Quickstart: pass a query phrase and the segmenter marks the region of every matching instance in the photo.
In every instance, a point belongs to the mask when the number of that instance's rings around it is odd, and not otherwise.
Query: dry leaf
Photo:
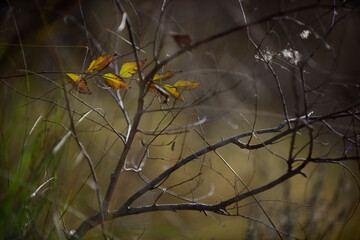
[[[112,54],[114,55],[102,55],[92,61],[89,66],[86,72],[91,72],[95,70],[100,71],[107,67],[113,60],[116,55],[117,54]]]
[[[79,75],[71,73],[67,73],[67,81],[72,84],[75,90],[80,93],[85,94],[91,95],[92,94],[90,90],[88,89],[86,80]]]
[[[137,64],[136,61],[130,61],[132,62],[127,62],[123,64],[121,68],[119,76],[120,75],[122,77],[130,77],[134,75],[138,70]],[[145,64],[146,60],[140,60],[139,62],[141,67]]]
[[[158,89],[154,86],[158,86],[156,85],[151,81],[152,82],[148,82],[147,84],[148,88],[148,91],[152,92],[156,92],[157,90]]]
[[[180,48],[185,48],[191,46],[191,43],[192,41],[189,35],[188,34],[176,33],[171,33],[171,35],[177,44]]]
[[[198,87],[199,85],[200,87],[200,83],[191,81],[189,80],[181,80],[177,81],[173,86],[176,87],[183,87],[189,89],[194,89]]]
[[[105,82],[111,87],[115,89],[129,89],[130,87],[129,85],[125,83],[121,77],[115,74],[109,73],[106,74],[102,76],[102,77]]]
[[[178,99],[181,100],[183,100],[183,98],[181,94],[177,89],[176,87],[169,85],[163,85],[163,88],[167,90],[167,91]]]

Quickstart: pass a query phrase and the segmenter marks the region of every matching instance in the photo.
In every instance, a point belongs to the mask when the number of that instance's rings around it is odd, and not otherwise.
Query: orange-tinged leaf
[[[174,87],[183,87],[189,89],[194,89],[198,87],[199,85],[200,87],[200,83],[191,81],[189,80],[180,80],[176,82],[175,81]]]
[[[148,91],[152,92],[156,92],[157,90],[155,86],[156,86],[153,82],[149,82],[147,83],[148,87]]]
[[[134,75],[138,70],[137,64],[136,61],[130,61],[132,62],[127,62],[123,64],[121,68],[119,76],[120,75],[122,77],[130,77]],[[145,64],[146,60],[140,60],[139,62],[141,67]]]
[[[115,74],[109,73],[102,75],[103,80],[111,87],[115,89],[129,89],[130,87],[129,85],[125,83],[123,79],[121,79],[121,77]]]
[[[117,54],[112,54],[114,55],[102,55],[92,61],[89,66],[86,72],[91,72],[95,70],[100,71],[107,67],[113,60],[116,55]]]
[[[67,81],[72,84],[75,90],[80,93],[85,94],[91,95],[92,94],[90,90],[88,89],[86,80],[79,75],[71,73],[67,73]]]
[[[118,75],[110,73],[109,73],[102,75],[103,80],[111,87],[115,89],[128,89],[131,87],[122,80]]]
[[[170,78],[175,75],[176,72],[174,71],[168,71],[162,74],[156,74],[153,79],[155,81],[163,80],[164,81]]]
[[[183,100],[183,98],[181,94],[177,89],[176,87],[169,85],[165,84],[167,85],[163,85],[164,90],[165,89],[171,94],[175,97],[180,100]]]

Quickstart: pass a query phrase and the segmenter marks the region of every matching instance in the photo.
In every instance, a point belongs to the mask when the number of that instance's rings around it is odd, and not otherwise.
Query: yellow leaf
[[[88,89],[87,84],[85,80],[85,79],[80,76],[76,74],[71,73],[67,73],[67,81],[72,84],[75,90],[80,93],[85,94],[91,95],[92,94],[90,90]]]
[[[92,61],[89,66],[86,72],[91,72],[95,70],[100,71],[107,67],[113,60],[116,55],[117,54],[112,54],[114,55],[102,55]]]
[[[153,79],[155,81],[163,80],[164,81],[172,77],[177,72],[173,71],[168,71],[162,74],[156,74]]]
[[[181,94],[177,89],[176,87],[169,85],[163,85],[163,88],[167,90],[167,91],[178,99],[181,100],[183,100],[183,98]]]
[[[174,85],[174,87],[184,87],[190,89],[194,89],[198,87],[199,85],[200,87],[200,83],[191,81],[189,80],[181,80],[177,81]]]
[[[151,92],[157,92],[163,99],[163,103],[166,103],[167,102],[170,95],[170,93],[168,91],[161,87],[157,85],[152,82],[149,85],[148,83],[149,87],[148,90]]]
[[[127,62],[122,65],[120,72],[120,76],[123,77],[130,77],[134,75],[138,70],[136,61],[130,61],[132,62]],[[139,62],[141,67],[145,64],[146,60],[140,60]]]
[[[79,81],[81,78],[79,75],[71,73],[67,73],[66,75],[68,76],[67,79],[68,83],[75,83],[79,82]]]
[[[111,87],[115,89],[128,89],[131,87],[125,83],[118,75],[110,73],[108,73],[102,76],[105,82]]]

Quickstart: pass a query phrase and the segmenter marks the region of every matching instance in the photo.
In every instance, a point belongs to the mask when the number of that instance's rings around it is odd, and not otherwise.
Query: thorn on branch
[[[307,176],[304,172],[300,171],[299,174],[306,178],[307,178]]]
[[[312,124],[309,123],[306,119],[300,118],[299,121],[305,125],[305,126],[311,130],[313,130],[313,128]]]
[[[225,209],[227,208],[221,208],[223,209],[218,209],[214,212],[222,215],[230,215],[232,214]]]

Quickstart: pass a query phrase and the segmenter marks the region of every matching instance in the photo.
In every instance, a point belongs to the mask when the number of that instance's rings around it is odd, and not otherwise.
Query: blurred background
[[[152,179],[181,159],[225,138],[249,131],[275,127],[287,118],[292,118],[310,113],[315,116],[325,115],[360,104],[360,67],[356,57],[360,54],[359,5],[358,1],[344,1],[338,11],[329,7],[335,1],[320,1],[321,7],[315,5],[319,1],[189,1],[168,1],[163,15],[160,20],[162,1],[139,0],[121,2],[130,18],[141,59],[148,59],[142,74],[147,74],[154,66],[154,42],[160,61],[180,49],[172,37],[176,33],[187,36],[193,42],[246,23],[260,22],[202,45],[179,56],[160,71],[179,71],[168,83],[172,84],[178,80],[189,80],[201,83],[200,88],[183,92],[184,103],[171,98],[165,105],[151,92],[146,95],[145,102],[148,112],[143,115],[137,135],[127,158],[126,168],[143,167],[141,172],[129,170],[122,172],[111,206],[114,210],[145,184],[146,179]],[[123,113],[109,91],[105,89],[96,75],[86,79],[92,95],[78,94],[66,81],[64,73],[83,73],[93,59],[102,54],[117,54],[116,60],[103,72],[116,72],[124,62],[134,60],[127,29],[119,31],[123,16],[113,1],[53,1],[49,0],[13,1],[1,1],[0,10],[0,100],[1,152],[0,237],[6,239],[35,239],[60,238],[79,226],[86,218],[99,211],[93,182],[87,162],[72,137],[66,137],[70,124],[63,86],[70,92],[69,100],[79,140],[84,144],[95,166],[102,199],[124,145],[113,129],[126,135],[126,122]],[[308,165],[304,171],[307,177],[299,175],[282,184],[256,196],[285,239],[360,239],[359,184],[359,169],[356,160]],[[218,149],[218,154],[211,152],[180,169],[161,185],[169,190],[167,195],[160,189],[151,191],[135,202],[134,206],[158,203],[199,202],[215,204],[246,190],[242,181],[251,189],[264,185],[285,173],[291,144],[289,137],[266,148],[250,151],[231,145]],[[106,233],[114,239],[275,239],[277,235],[268,219],[253,198],[248,198],[238,203],[231,211],[235,216],[222,216],[211,213],[193,212],[156,212],[118,218],[105,223]],[[349,117],[314,124],[314,157],[332,158],[356,155],[360,119]],[[132,89],[119,91],[131,120],[136,111],[138,90],[135,78],[126,80]],[[306,158],[309,150],[308,130],[303,130],[297,135],[294,150],[299,158]],[[265,140],[276,133],[260,136],[253,135],[241,141],[255,144]],[[158,109],[172,106],[179,107],[187,106],[176,117]],[[85,239],[96,239],[102,236],[98,226],[85,235]],[[152,131],[165,129],[171,133],[155,137]],[[291,12],[284,17],[281,13],[290,9],[303,9]],[[222,161],[220,155],[237,175]]]

